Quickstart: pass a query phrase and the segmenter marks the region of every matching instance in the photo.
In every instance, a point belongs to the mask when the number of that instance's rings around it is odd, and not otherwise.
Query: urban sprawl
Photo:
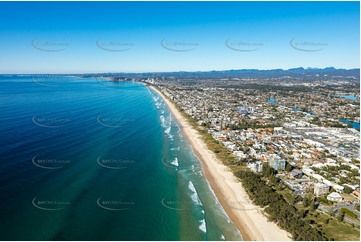
[[[324,212],[337,214],[343,208],[356,215],[357,219],[347,216],[342,219],[359,226],[360,168],[359,146],[360,142],[359,123],[360,111],[359,92],[341,88],[348,82],[341,82],[285,83],[281,82],[273,83],[272,88],[257,85],[257,81],[251,80],[240,80],[236,78],[229,80],[180,81],[175,78],[162,79],[156,78],[148,78],[143,82],[156,87],[202,127],[235,156],[232,166],[245,162],[249,169],[256,173],[261,173],[265,162],[277,172],[276,178],[295,194],[301,197],[320,197],[318,208]],[[241,88],[244,83],[248,83],[248,87]],[[239,89],[236,85],[241,82]],[[327,88],[333,84],[333,88]]]

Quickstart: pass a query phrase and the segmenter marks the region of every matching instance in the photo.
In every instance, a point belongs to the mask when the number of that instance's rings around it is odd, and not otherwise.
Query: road
[[[344,208],[345,208],[351,211],[357,215],[358,219],[353,219],[346,216],[344,217],[344,221],[355,225],[358,226],[360,225],[360,215],[358,211],[356,210],[355,209],[354,205],[336,205],[333,207],[327,207],[319,204],[318,209],[325,213],[330,214],[331,209],[333,210],[333,214],[337,217],[339,212],[339,209]]]

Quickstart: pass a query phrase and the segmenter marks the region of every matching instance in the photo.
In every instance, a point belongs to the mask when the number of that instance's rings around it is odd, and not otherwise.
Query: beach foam
[[[207,231],[206,227],[206,223],[205,219],[203,219],[198,222],[202,223],[199,225],[199,229],[203,232],[206,233]]]
[[[163,127],[165,127],[165,120],[164,115],[160,115],[161,125]]]
[[[171,164],[178,167],[179,165],[177,156],[176,158],[172,160]]]
[[[194,193],[191,196],[192,201],[198,205],[202,205],[201,201],[200,200],[197,192],[192,181],[189,181],[188,188]]]
[[[164,132],[165,134],[169,134],[171,130],[171,127],[168,127]]]

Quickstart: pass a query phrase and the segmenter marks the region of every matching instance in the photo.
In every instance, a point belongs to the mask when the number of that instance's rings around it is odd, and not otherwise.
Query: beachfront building
[[[314,186],[314,194],[317,196],[321,196],[328,193],[329,192],[329,188],[330,188],[327,184],[321,183],[315,183]]]
[[[251,169],[254,172],[258,173],[262,172],[263,168],[263,162],[259,161],[255,162],[252,162],[247,164],[247,167]]]
[[[295,194],[300,195],[298,196],[303,196],[306,192],[306,186],[303,184],[301,184],[300,180],[283,180],[283,181],[289,188],[295,192]]]
[[[269,165],[275,170],[284,170],[285,168],[285,160],[281,159],[281,157],[277,155],[273,154],[269,156]]]

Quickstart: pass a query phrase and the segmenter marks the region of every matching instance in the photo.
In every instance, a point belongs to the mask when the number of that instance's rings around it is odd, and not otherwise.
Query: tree
[[[276,176],[273,174],[270,176],[270,182],[274,184],[276,184],[278,180]]]
[[[260,175],[249,171],[238,171],[234,174],[240,178],[246,191],[255,204],[265,208],[264,212],[268,213],[270,221],[274,221],[276,223],[282,228],[288,231],[292,234],[294,240],[301,240],[305,241],[308,240],[313,241],[328,240],[320,230],[315,227],[311,227],[306,219],[305,219],[309,210],[306,209],[298,210],[286,201],[282,195],[278,193],[262,179]],[[270,167],[269,171],[272,171]]]
[[[297,202],[297,198],[294,194],[293,196],[292,194],[291,199],[290,201],[291,205],[295,205]]]
[[[350,194],[353,190],[351,189],[353,188],[351,188],[348,186],[344,186],[344,191],[343,189],[344,193]]]
[[[319,121],[319,117],[314,117],[311,122],[318,122]]]
[[[305,196],[303,199],[303,205],[304,207],[308,207],[309,206],[311,202],[308,196]]]
[[[310,204],[310,210],[313,211],[316,209],[316,204],[314,200],[312,200]]]
[[[338,221],[342,222],[344,220],[345,212],[343,211],[339,211],[338,218],[337,216]]]
[[[270,167],[268,163],[264,163],[263,168],[263,173],[265,177],[270,177],[272,175],[276,174],[275,170],[271,167]]]
[[[331,219],[332,218],[328,218],[327,220],[326,218],[325,224],[328,224]]]
[[[288,172],[290,172],[293,168],[287,161],[286,164],[285,170]]]

